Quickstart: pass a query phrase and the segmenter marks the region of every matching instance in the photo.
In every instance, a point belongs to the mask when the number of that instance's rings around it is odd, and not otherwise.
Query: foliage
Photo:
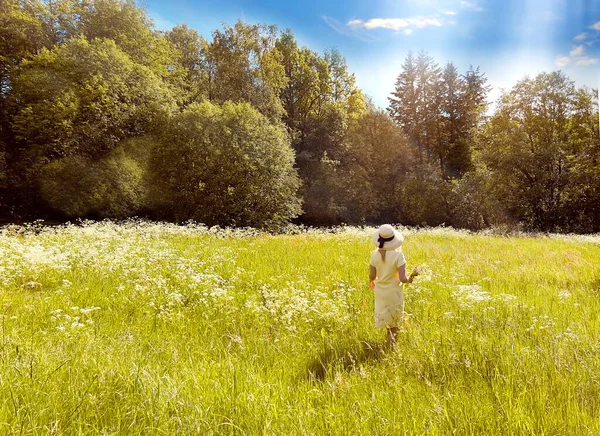
[[[576,89],[573,82],[560,72],[538,74],[534,79],[524,79],[502,97],[498,111],[486,126],[483,136],[484,160],[491,170],[491,174],[498,186],[502,203],[516,220],[522,221],[532,228],[556,231],[570,224],[565,217],[572,216],[571,225],[587,227],[588,231],[594,228],[578,222],[582,217],[573,216],[581,190],[591,188],[590,194],[596,189],[588,184],[580,185],[581,177],[592,182],[585,174],[593,173],[597,160],[597,125],[597,112],[594,107],[598,104],[589,96],[578,101],[580,107],[576,108],[577,95],[582,96]]]
[[[450,225],[452,218],[451,186],[439,177],[436,170],[430,166],[424,165],[420,165],[415,175],[410,177],[403,183],[397,185],[395,194],[397,199],[398,208],[402,215],[402,221],[410,225],[429,226]]]
[[[149,155],[147,140],[133,140],[114,149],[98,161],[79,155],[71,155],[54,161],[43,167],[40,177],[40,188],[43,198],[54,208],[70,218],[124,218],[137,215],[147,202],[146,174]]]
[[[273,121],[280,119],[283,109],[279,96],[280,90],[286,85],[286,79],[281,62],[281,54],[275,45],[277,31],[275,26],[258,25],[251,25],[238,21],[234,26],[224,25],[223,31],[217,29],[213,33],[213,40],[207,48],[207,57],[209,73],[209,84],[208,97],[210,101],[220,104],[230,101],[235,102],[248,102]]]
[[[405,217],[402,206],[402,200],[397,198],[395,190],[397,186],[403,184],[408,177],[415,162],[415,154],[401,130],[384,111],[371,107],[350,127],[349,137],[349,148],[352,152],[352,159],[350,164],[364,172],[363,179],[367,186],[360,186],[356,194],[355,204],[360,204],[368,221],[375,222],[402,222]]]
[[[0,3],[0,101],[3,102],[11,86],[11,78],[18,63],[27,56],[36,52],[40,43],[44,41],[42,25],[35,18],[36,4],[32,2],[26,2],[21,6],[20,2],[16,0],[8,0]],[[1,107],[4,116],[4,107],[3,103]]]
[[[176,95],[178,100],[179,105],[182,109],[194,102],[199,102],[208,97],[209,81],[209,68],[207,58],[208,43],[204,38],[200,36],[196,30],[188,28],[186,25],[178,25],[165,34],[175,50],[173,58],[175,65],[169,79],[177,89]]]
[[[96,39],[90,42],[83,38],[75,38],[51,51],[43,50],[30,61],[25,62],[13,91],[14,105],[18,104],[12,125],[17,138],[22,145],[24,157],[31,165],[49,162],[54,159],[75,154],[96,158],[113,149],[123,139],[148,132],[171,110],[170,93],[146,67],[132,62],[128,56],[120,50],[112,40]]]
[[[274,124],[246,103],[236,104],[228,102],[220,106],[205,102],[200,104],[192,104],[180,114],[173,116],[159,137],[159,144],[152,158],[151,171],[155,181],[156,197],[163,213],[168,213],[167,217],[181,220],[194,219],[211,225],[224,224],[260,227],[271,224],[280,224],[297,215],[300,210],[298,200],[295,196],[298,185],[297,173],[293,168],[294,157],[287,135],[280,125]]]
[[[341,53],[333,48],[320,53],[299,45],[291,30],[279,30],[275,25],[238,23],[214,30],[207,40],[185,24],[157,32],[148,14],[135,0],[4,0],[0,8],[0,219],[60,218],[67,216],[125,216],[131,212],[178,220],[202,217],[218,224],[282,222],[296,215],[305,224],[403,222],[418,225],[444,224],[473,229],[503,225],[548,231],[600,232],[599,140],[597,90],[580,89],[560,71],[522,80],[503,95],[492,114],[487,112],[487,77],[476,67],[461,73],[451,61],[442,66],[425,52],[407,54],[389,99],[388,116],[380,112],[360,90]],[[289,143],[294,152],[291,163],[300,179],[300,188],[284,174],[267,197],[278,198],[285,212],[279,216],[274,205],[250,217],[252,208],[244,201],[218,203],[214,197],[207,213],[202,194],[188,182],[197,179],[200,169],[184,164],[185,171],[174,171],[178,160],[171,138],[185,137],[189,148],[198,132],[210,132],[214,125],[206,113],[196,125],[194,134],[181,125],[181,114],[207,102],[220,115],[227,104],[247,104],[267,118],[260,134],[271,138],[267,143]],[[134,158],[135,171],[126,158],[110,157],[115,151],[136,140],[149,145],[145,153],[163,157],[171,178],[163,181],[157,159],[150,169]],[[217,139],[199,133],[203,149],[213,148],[227,158],[236,158],[236,151],[223,142],[230,132]],[[233,177],[230,169],[224,179],[217,170],[202,175],[202,188],[214,177],[215,192],[226,192],[222,181]],[[66,185],[72,176],[73,206],[61,194],[50,192],[57,179]],[[170,209],[169,191],[182,184],[190,196]],[[256,144],[257,139],[245,126],[232,143]],[[109,195],[107,177],[115,176],[115,196]],[[271,167],[280,156],[277,150],[265,159]],[[107,203],[91,200],[106,191]],[[244,113],[240,126],[256,116]],[[142,202],[142,192],[155,192]],[[286,156],[281,163],[286,169],[290,161]],[[182,126],[181,136],[172,126]]]
[[[449,198],[451,210],[451,217],[449,224],[456,228],[464,228],[472,230],[481,230],[492,227],[505,226],[510,226],[512,221],[507,217],[502,208],[502,202],[495,197],[496,193],[494,183],[489,170],[481,164],[467,173],[461,178],[452,182]]]
[[[470,68],[464,76],[459,75],[458,70],[450,61],[442,71],[433,59],[424,52],[420,52],[416,58],[410,51],[406,58],[396,82],[395,90],[389,98],[389,112],[417,148],[420,163],[438,163],[443,179],[459,178],[472,167],[472,133],[480,120],[485,108],[485,97],[488,90],[485,77],[476,69]]]

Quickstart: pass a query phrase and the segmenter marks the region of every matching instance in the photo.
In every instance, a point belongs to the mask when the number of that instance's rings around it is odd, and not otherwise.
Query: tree
[[[473,134],[486,108],[486,94],[488,89],[484,75],[471,67],[464,76],[459,75],[458,71],[453,63],[448,63],[444,70],[440,84],[441,100],[441,135],[436,148],[440,161],[440,168],[445,179],[461,177],[472,168],[472,146],[474,141]]]
[[[301,178],[303,182],[300,192],[304,201],[302,220],[316,224],[336,224],[343,221],[355,221],[348,218],[348,202],[349,194],[348,167],[344,148],[347,125],[346,115],[342,104],[328,103],[323,105],[319,117],[311,117],[310,127],[302,143],[298,144],[297,161]],[[358,212],[359,217],[354,219],[360,220],[360,212]]]
[[[250,25],[239,21],[233,26],[225,25],[223,31],[217,29],[213,33],[213,40],[207,48],[208,76],[209,80],[208,97],[211,101],[220,104],[229,101],[237,103],[248,102],[271,120],[280,120],[283,110],[279,95],[286,82],[286,78],[281,61],[281,54],[275,45],[276,41],[277,30],[276,26],[256,25]]]
[[[346,101],[350,96],[355,87],[355,75],[348,73],[346,61],[339,51],[335,49],[332,49],[325,52],[324,59],[328,65],[331,94],[331,98],[333,102]]]
[[[170,80],[178,90],[179,107],[184,108],[194,102],[200,102],[208,97],[208,67],[206,59],[206,51],[209,43],[194,30],[189,28],[185,25],[177,25],[170,31],[166,35],[175,50],[174,58],[176,65],[173,70]]]
[[[51,42],[45,32],[41,22],[37,19],[36,15],[43,10],[43,5],[38,1],[5,0],[0,5],[0,104],[3,102],[11,88],[11,78],[19,63],[27,57],[35,54],[43,47],[51,45]]]
[[[499,197],[509,212],[518,220],[533,228],[553,231],[560,230],[562,223],[561,213],[564,209],[569,178],[567,152],[570,139],[569,127],[576,94],[574,84],[562,72],[540,73],[533,79],[527,78],[522,80],[501,98],[498,109],[486,127],[484,134],[484,160],[491,170],[496,181]]]
[[[349,130],[365,112],[365,102],[362,93],[356,88],[354,76],[348,72],[345,60],[337,50],[330,50],[321,56],[305,47],[299,48],[290,30],[282,33],[276,44],[282,58],[287,84],[281,91],[281,98],[285,112],[283,119],[292,137],[292,144],[296,152],[296,161],[302,181],[301,191],[304,201],[304,213],[301,219],[316,224],[335,224],[341,222],[364,222],[367,211],[363,206],[365,202],[356,195],[360,188],[368,189],[366,173],[355,161],[354,154],[347,139]]]
[[[148,139],[139,138],[127,141],[122,145],[114,149],[98,160],[79,155],[71,155],[53,161],[42,168],[40,176],[40,190],[43,197],[50,206],[68,218],[124,218],[141,213],[147,202],[147,162],[152,144],[147,143]]]
[[[286,85],[281,92],[281,99],[285,113],[283,119],[291,133],[294,147],[298,153],[310,153],[306,145],[306,139],[313,128],[313,121],[319,117],[324,104],[328,101],[328,97],[331,91],[327,61],[314,52],[305,47],[299,48],[292,33],[288,30],[281,35],[277,42],[276,47],[282,55],[282,62],[287,80]],[[320,155],[314,159],[320,159]]]
[[[419,123],[418,112],[417,108],[419,101],[417,83],[417,68],[413,53],[410,51],[405,59],[402,69],[396,80],[395,89],[388,99],[390,104],[388,110],[391,116],[410,139],[419,142],[421,131]],[[421,148],[418,148],[420,158],[422,159],[422,153]]]
[[[179,220],[194,219],[210,225],[226,225],[263,227],[272,223],[281,224],[300,213],[300,203],[295,194],[299,185],[296,172],[293,168],[294,155],[283,127],[271,122],[247,103],[235,104],[227,101],[222,107],[206,102],[193,104],[170,120],[158,140],[159,144],[151,160],[151,171],[154,182],[155,207],[165,212],[167,217]]]
[[[117,46],[131,58],[133,62],[143,65],[151,69],[154,74],[160,77],[167,77],[170,73],[169,69],[173,59],[173,48],[166,37],[162,34],[154,30],[152,21],[145,11],[137,6],[135,0],[95,0],[81,3],[80,34],[92,41],[96,38],[109,39],[114,41]]]
[[[52,46],[52,40],[49,34],[37,17],[45,11],[44,5],[40,1],[30,0],[25,1],[13,0],[0,1],[0,218],[7,218],[12,208],[17,189],[16,178],[11,170],[12,165],[16,158],[13,132],[10,123],[10,115],[8,105],[8,99],[13,87],[13,80],[18,76],[20,63],[25,59],[34,55],[43,47]]]
[[[40,175],[50,173],[42,171],[44,167],[54,161],[73,156],[83,158],[74,162],[94,161],[102,158],[122,143],[125,139],[142,136],[154,130],[173,108],[171,93],[162,80],[154,75],[149,68],[135,63],[110,40],[96,39],[91,42],[80,36],[50,50],[44,49],[32,59],[23,62],[10,95],[12,125],[17,147],[13,152],[12,174],[19,174],[18,185],[22,191],[22,203],[31,202],[32,207],[40,208],[38,198]],[[67,171],[74,168],[66,165]]]
[[[566,152],[566,158],[570,181],[562,214],[565,230],[577,232],[600,232],[600,141],[598,105],[598,91],[584,87],[577,90],[574,97],[574,104],[573,113],[569,121],[570,140]]]
[[[350,149],[353,153],[353,162],[364,171],[364,177],[367,182],[359,185],[360,191],[353,196],[353,200],[359,209],[363,209],[367,220],[381,222],[402,222],[405,218],[405,210],[408,204],[405,198],[396,195],[396,191],[409,177],[411,167],[414,163],[415,154],[406,137],[388,114],[371,106],[350,129],[348,141]],[[349,188],[355,188],[356,184]]]
[[[433,59],[424,52],[420,52],[416,59],[410,51],[402,67],[402,71],[397,78],[395,90],[389,98],[390,104],[388,111],[417,149],[420,163],[423,163],[425,158],[429,163],[434,157],[434,147],[440,136],[439,127],[439,113],[440,99],[439,95],[440,69]]]
[[[460,75],[454,64],[449,62],[442,72],[433,59],[422,51],[416,58],[409,52],[397,79],[395,90],[389,98],[390,105],[388,110],[392,116],[418,150],[420,164],[437,162],[441,177],[446,180],[460,177],[471,168],[472,163],[471,158],[473,138],[473,132],[485,109],[486,79],[478,70],[471,67],[464,76]]]
[[[161,80],[154,75],[148,68],[135,63],[110,40],[96,39],[90,43],[84,38],[75,38],[51,50],[44,50],[30,61],[23,63],[20,74],[14,85],[12,100],[15,110],[12,126],[21,147],[22,157],[32,169],[36,170],[36,165],[48,163],[54,159],[74,154],[97,157],[113,149],[124,138],[142,135],[150,131],[159,119],[172,110],[171,95]]]

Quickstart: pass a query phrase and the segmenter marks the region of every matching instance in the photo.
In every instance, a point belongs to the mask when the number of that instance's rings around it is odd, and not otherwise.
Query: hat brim
[[[402,244],[404,239],[402,234],[396,230],[394,230],[394,238],[390,241],[386,241],[382,249],[385,250],[393,250],[399,248]],[[379,247],[379,241],[378,243],[379,235],[379,230],[377,230],[372,234],[372,239],[375,246]]]

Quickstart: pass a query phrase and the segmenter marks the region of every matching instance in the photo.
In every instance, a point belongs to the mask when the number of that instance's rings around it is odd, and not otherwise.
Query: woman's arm
[[[401,265],[398,269],[400,281],[403,283],[412,283],[415,275],[411,274],[411,275],[407,277],[406,274],[406,265]]]
[[[369,274],[370,286],[371,289],[374,289],[375,285],[376,273],[376,268],[371,265]]]

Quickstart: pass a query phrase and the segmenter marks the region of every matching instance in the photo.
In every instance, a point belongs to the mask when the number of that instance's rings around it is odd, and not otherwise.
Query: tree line
[[[210,41],[185,25],[158,32],[146,12],[131,0],[4,0],[0,5],[0,216],[1,220],[145,217],[175,221],[196,220],[210,225],[265,226],[293,221],[316,225],[351,223],[400,222],[409,225],[446,225],[474,229],[505,225],[547,231],[600,232],[600,150],[597,91],[578,87],[560,71],[523,79],[501,96],[492,115],[487,110],[488,85],[484,74],[474,67],[461,74],[451,61],[442,68],[424,52],[407,54],[385,111],[375,107],[359,88],[342,55],[335,48],[320,54],[298,44],[291,30],[239,22],[213,31]]]

